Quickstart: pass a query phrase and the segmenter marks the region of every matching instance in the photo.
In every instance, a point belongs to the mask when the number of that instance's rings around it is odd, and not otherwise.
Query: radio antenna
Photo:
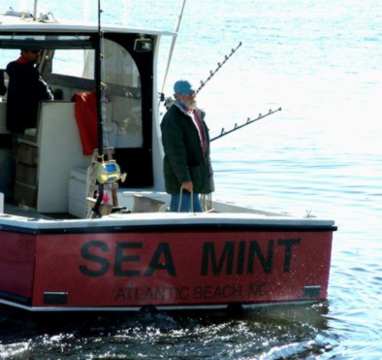
[[[33,18],[36,22],[37,16],[38,0],[34,0],[34,5],[33,14]]]

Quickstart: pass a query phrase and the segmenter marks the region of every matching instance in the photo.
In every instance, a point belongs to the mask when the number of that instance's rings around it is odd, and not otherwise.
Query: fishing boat
[[[38,70],[59,96],[55,100],[41,102],[36,129],[30,129],[18,137],[14,147],[5,125],[7,100],[5,96],[0,103],[0,192],[5,193],[5,200],[0,203],[0,304],[35,312],[94,311],[137,311],[147,308],[165,310],[249,308],[285,304],[302,304],[325,300],[327,296],[333,231],[337,230],[334,221],[309,217],[296,217],[264,211],[218,201],[206,202],[207,210],[201,213],[168,212],[169,195],[165,193],[162,169],[163,151],[161,145],[157,64],[160,39],[176,33],[103,26],[100,44],[100,26],[57,23],[47,18],[44,22],[24,17],[23,21],[10,21],[11,15],[0,17],[0,49],[3,59],[15,60],[20,48],[32,46],[44,50]],[[89,110],[84,103],[78,103],[79,94],[92,94],[98,87],[101,78],[106,88],[102,108],[104,119],[97,118],[97,128],[103,132],[103,138],[112,139],[114,151],[113,160],[101,162],[113,172],[127,173],[126,180],[110,190],[110,197],[115,197],[118,205],[107,209],[105,197],[98,204],[99,216],[88,216],[97,206],[98,194],[93,208],[89,205],[93,182],[94,155],[86,149],[86,130],[92,126],[77,117],[79,109]],[[97,66],[97,51],[103,50],[103,67]],[[16,158],[16,175],[11,177],[11,162]],[[13,189],[13,202],[7,200],[7,189]]]

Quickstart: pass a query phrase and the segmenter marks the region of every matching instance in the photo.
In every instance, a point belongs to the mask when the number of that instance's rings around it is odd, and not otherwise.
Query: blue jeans
[[[186,191],[182,191],[183,195],[182,195],[180,212],[189,212],[192,210],[195,212],[202,212],[202,206],[201,208],[200,198],[198,193],[193,193],[193,209],[191,209],[191,196],[190,192]],[[171,194],[170,211],[174,212],[178,212],[178,210],[180,199],[180,194],[178,193],[176,194]]]

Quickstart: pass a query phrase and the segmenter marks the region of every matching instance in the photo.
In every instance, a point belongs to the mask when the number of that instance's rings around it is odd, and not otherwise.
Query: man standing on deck
[[[40,55],[40,50],[31,48],[25,48],[21,50],[21,56],[16,60],[8,64],[6,69],[9,79],[7,101],[7,129],[14,134],[23,134],[26,128],[35,128],[37,125],[37,119],[39,102],[43,100],[53,100],[53,96],[47,85],[41,77],[36,65]]]
[[[169,109],[165,115],[161,124],[162,136],[162,141],[165,155],[164,160],[164,171],[166,190],[171,196],[170,210],[187,212],[192,210],[196,212],[202,211],[199,194],[208,194],[214,191],[213,175],[210,158],[210,149],[208,129],[204,121],[205,116],[205,112],[197,108],[195,98],[195,92],[189,82],[184,80],[179,80],[174,84],[175,102]]]

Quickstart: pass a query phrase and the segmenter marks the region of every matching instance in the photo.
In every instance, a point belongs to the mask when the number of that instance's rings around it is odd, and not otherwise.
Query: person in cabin
[[[166,192],[171,194],[171,198],[170,211],[180,211],[187,212],[191,210],[198,212],[202,211],[200,200],[200,194],[208,194],[214,191],[213,173],[210,158],[210,145],[208,129],[204,120],[205,116],[205,112],[201,110],[196,106],[195,93],[190,83],[185,80],[180,80],[174,83],[175,102],[168,110],[164,116],[161,123],[162,137],[162,142],[165,154],[163,163]]]
[[[7,100],[7,106],[6,121],[8,131],[14,134],[23,134],[26,128],[35,128],[37,124],[38,109],[40,101],[47,100],[53,100],[53,95],[45,81],[42,78],[36,65],[40,55],[40,50],[35,48],[23,48],[21,51],[21,56],[16,60],[9,63],[6,68],[7,73],[9,78]]]

